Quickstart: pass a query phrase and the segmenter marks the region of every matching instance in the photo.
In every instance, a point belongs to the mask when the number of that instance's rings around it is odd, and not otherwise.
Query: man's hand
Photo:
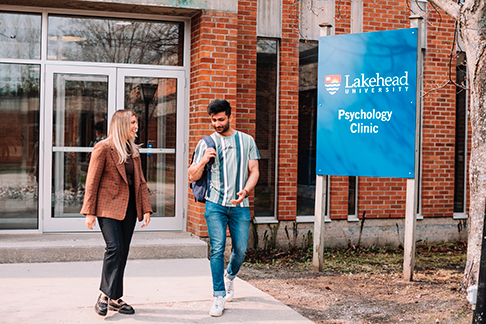
[[[213,148],[207,148],[203,157],[201,160],[201,161],[205,166],[208,163],[211,158],[215,158],[216,156],[216,150]]]
[[[233,199],[232,198],[231,203],[236,206],[240,204],[249,193],[247,189],[243,189],[237,193],[238,197],[238,199]]]

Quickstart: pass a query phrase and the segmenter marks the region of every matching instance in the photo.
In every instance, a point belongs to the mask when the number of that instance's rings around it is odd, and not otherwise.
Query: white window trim
[[[420,132],[419,137],[420,135],[419,146],[419,156],[418,158],[419,162],[418,179],[415,180],[418,181],[417,188],[417,201],[416,220],[423,220],[424,218],[422,214],[422,197],[421,192],[422,194],[423,164],[423,104],[423,80],[416,86],[420,87],[419,90],[421,92],[420,109],[421,112],[420,117]],[[422,51],[422,59],[420,63],[419,61],[421,71],[420,75],[423,75],[424,67],[423,59],[426,53],[424,47],[420,50]],[[426,43],[426,37],[419,42],[422,44]]]
[[[253,223],[258,224],[275,224],[279,223],[279,219],[278,221],[275,217],[261,216],[257,216],[253,218]]]

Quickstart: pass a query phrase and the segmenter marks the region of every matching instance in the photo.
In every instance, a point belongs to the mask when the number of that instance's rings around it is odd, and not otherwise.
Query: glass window
[[[455,170],[454,193],[454,213],[466,213],[465,207],[466,171],[467,127],[467,121],[466,108],[467,94],[466,90],[460,87],[456,87],[456,123],[455,146]],[[466,87],[466,58],[464,52],[460,52],[458,56],[456,67],[456,72],[457,84]]]
[[[298,176],[297,199],[297,216],[303,216],[314,215],[315,202],[316,170],[316,150],[317,104],[317,83],[318,43],[315,41],[300,41],[299,68],[299,109],[298,152]]]
[[[356,218],[357,218],[356,203],[357,182],[357,177],[355,176],[349,176],[348,179],[349,188],[348,189],[348,216],[351,216],[351,219]]]
[[[39,91],[40,65],[14,64],[0,64],[0,111],[2,123],[0,130],[0,229],[38,229],[38,194],[39,172]]]
[[[12,13],[0,12],[0,58],[25,59],[40,59],[41,43],[41,14],[30,14]]]
[[[258,183],[255,189],[254,212],[254,216],[275,216],[275,173],[276,159],[275,154],[276,147],[277,105],[278,56],[278,41],[271,39],[258,39],[257,44],[257,75],[256,98],[256,137],[255,139],[261,158],[259,162],[260,175]]]
[[[183,42],[184,24],[180,22],[167,22],[123,19],[76,17],[71,17],[50,15],[48,22],[49,26],[48,33],[48,60],[103,62],[131,64],[142,64],[183,66]]]

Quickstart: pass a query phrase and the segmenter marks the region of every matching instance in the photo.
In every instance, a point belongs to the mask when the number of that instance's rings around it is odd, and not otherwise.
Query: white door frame
[[[40,202],[40,209],[44,211],[42,224],[43,232],[78,232],[87,230],[83,216],[65,218],[61,217],[57,218],[52,217],[52,181],[56,176],[60,178],[60,173],[64,170],[55,170],[53,175],[53,160],[52,153],[65,151],[76,152],[83,152],[90,151],[93,149],[77,147],[69,148],[64,147],[62,141],[58,143],[53,143],[53,108],[54,74],[64,74],[69,75],[74,74],[83,75],[108,76],[108,109],[107,113],[109,117],[115,112],[116,69],[112,68],[77,66],[55,65],[46,65],[46,79],[44,121],[44,164],[43,170],[44,174],[44,183],[40,186],[44,192],[43,198]],[[63,114],[59,108],[58,113]],[[95,230],[100,230],[97,225]]]
[[[62,143],[53,143],[53,104],[54,74],[79,74],[108,76],[108,128],[111,117],[116,110],[124,108],[124,77],[142,77],[177,78],[177,120],[176,149],[141,149],[141,153],[151,153],[155,154],[176,153],[176,166],[184,166],[184,135],[185,123],[184,119],[185,95],[185,71],[180,71],[156,69],[120,68],[119,67],[66,65],[54,64],[46,65],[45,80],[45,107],[43,116],[44,132],[44,166],[42,170],[44,182],[40,184],[40,189],[44,190],[43,199],[39,199],[39,210],[43,210],[42,232],[81,232],[90,231],[85,227],[84,218],[81,214],[79,217],[56,218],[52,217],[52,180],[55,176],[52,171],[53,161],[52,153],[65,151],[74,152],[90,152],[93,148],[76,147],[65,148]],[[153,217],[149,226],[143,229],[140,228],[141,224],[137,224],[136,231],[183,230],[184,220],[183,214],[184,192],[183,188],[184,176],[183,167],[177,167],[175,178],[175,217]],[[95,227],[95,231],[99,231],[98,223]],[[59,178],[58,172],[63,170],[54,171]]]

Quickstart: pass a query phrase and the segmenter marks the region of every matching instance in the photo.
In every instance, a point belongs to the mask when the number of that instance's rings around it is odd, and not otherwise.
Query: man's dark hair
[[[103,121],[99,121],[101,122],[97,122],[94,126],[94,129],[99,131],[103,131],[104,127],[104,123]]]
[[[231,107],[228,101],[223,99],[215,99],[208,105],[207,110],[207,111],[210,116],[224,111],[228,118],[231,114]]]

